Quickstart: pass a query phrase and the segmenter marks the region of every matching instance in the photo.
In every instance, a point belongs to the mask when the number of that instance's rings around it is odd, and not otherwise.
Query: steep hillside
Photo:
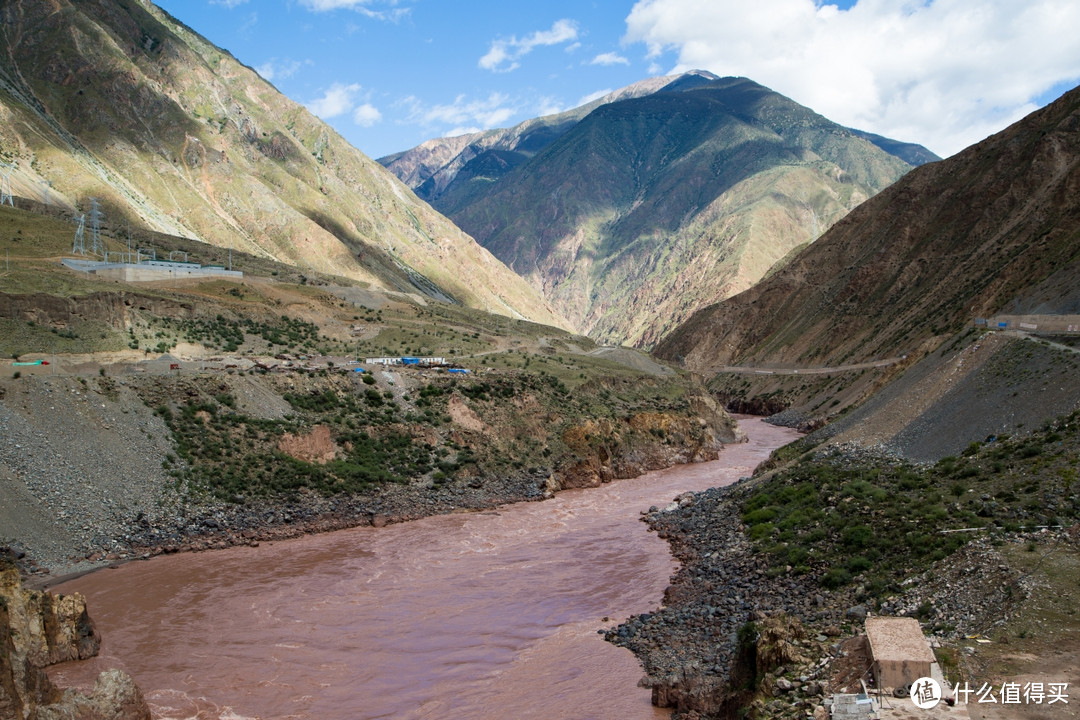
[[[106,219],[125,218],[137,226],[243,250],[311,270],[346,276],[383,288],[446,298],[495,312],[566,326],[532,289],[378,165],[351,146],[301,106],[287,99],[250,69],[150,3],[133,0],[28,0],[6,4],[0,51],[0,142],[4,162],[18,164],[12,180],[16,195],[88,211],[90,197],[99,197]]]
[[[768,363],[826,366],[883,358],[931,347],[969,321],[1005,309],[1029,309],[1045,302],[1056,308],[1072,308],[1080,294],[1080,89],[1074,89],[1047,107],[946,161],[920,167],[849,215],[763,283],[731,299],[697,313],[658,346],[655,353],[701,372],[725,365]]]
[[[720,78],[699,72],[676,77],[655,92],[602,104],[532,155],[511,147],[494,147],[465,163],[432,203],[536,287],[578,328],[598,339],[649,346],[698,308],[748,288],[793,248],[814,239],[854,207],[904,174],[911,166],[869,141],[774,92],[743,78]]]

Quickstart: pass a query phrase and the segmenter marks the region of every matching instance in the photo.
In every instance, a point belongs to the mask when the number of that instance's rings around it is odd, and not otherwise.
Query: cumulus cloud
[[[592,59],[588,64],[597,65],[610,66],[618,64],[629,65],[630,61],[626,58],[614,52],[608,52],[606,53],[599,54]]]
[[[700,68],[722,75],[742,75],[768,86],[838,122],[902,140],[920,142],[941,155],[950,155],[1015,121],[1035,108],[1034,99],[1058,85],[1080,81],[1080,43],[1074,38],[1080,23],[1080,4],[1072,0],[981,0],[977,3],[948,0],[860,0],[846,11],[814,0],[771,0],[765,13],[760,5],[734,0],[638,0],[627,19],[626,41],[644,43],[654,64],[667,52],[677,53],[676,71]]]
[[[519,40],[516,36],[494,40],[488,52],[478,61],[479,67],[496,72],[509,72],[520,66],[518,60],[538,46],[549,46],[576,41],[578,37],[577,23],[568,19],[560,19],[554,23],[549,30],[537,31]]]
[[[542,116],[551,115],[560,113],[567,109],[559,99],[554,97],[546,96],[540,98],[536,106],[536,116]]]
[[[402,103],[408,108],[407,122],[418,124],[426,128],[450,128],[438,131],[445,136],[453,136],[503,126],[519,111],[518,105],[503,93],[493,92],[485,99],[471,99],[464,95],[457,96],[453,102],[448,104],[426,105],[414,96],[407,97]]]
[[[382,119],[381,113],[372,105],[366,101],[361,103],[362,95],[362,86],[355,83],[351,84],[335,83],[325,91],[321,97],[306,104],[307,108],[316,115],[325,120],[351,113],[354,121],[361,126],[369,127]]]
[[[369,103],[365,103],[356,107],[353,111],[353,119],[356,124],[365,127],[370,127],[382,120],[381,112]]]

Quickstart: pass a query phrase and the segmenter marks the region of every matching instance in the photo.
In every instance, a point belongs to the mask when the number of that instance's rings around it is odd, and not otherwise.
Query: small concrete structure
[[[413,357],[403,356],[401,357],[369,357],[365,359],[365,364],[375,364],[399,366],[403,365],[431,367],[432,366],[443,366],[447,364],[445,357]]]
[[[831,700],[826,701],[831,717],[837,720],[867,720],[874,716],[875,709],[871,698],[865,694],[835,694]]]
[[[128,282],[148,282],[165,280],[210,277],[243,278],[243,272],[228,270],[220,266],[203,266],[196,263],[149,260],[136,263],[113,263],[74,259],[63,259],[62,264],[75,271],[94,275],[100,277]]]
[[[894,688],[909,685],[919,678],[931,676],[931,666],[936,660],[917,620],[909,617],[868,617],[865,622],[866,635],[869,641],[872,664],[871,668],[877,688]]]

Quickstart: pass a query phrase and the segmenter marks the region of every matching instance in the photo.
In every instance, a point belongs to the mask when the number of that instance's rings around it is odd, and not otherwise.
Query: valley
[[[920,145],[846,127],[749,78],[689,69],[592,94],[572,108],[543,99],[544,114],[502,129],[469,129],[372,161],[318,117],[342,114],[377,123],[374,90],[339,83],[306,107],[276,89],[273,62],[256,71],[146,0],[22,0],[2,8],[0,103],[0,720],[331,717],[670,717],[674,720],[841,717],[844,701],[908,718],[909,686],[873,664],[868,618],[903,618],[947,686],[1039,682],[1078,688],[1080,549],[1080,87],[943,161]],[[550,34],[502,37],[484,58],[503,71],[581,29],[556,23]],[[1067,718],[1071,707],[966,703],[930,716]],[[127,267],[98,272],[84,262],[120,258]],[[398,100],[419,118],[420,100]]]

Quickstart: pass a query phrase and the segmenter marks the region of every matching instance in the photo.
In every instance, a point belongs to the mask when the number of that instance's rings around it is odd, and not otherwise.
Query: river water
[[[657,606],[675,566],[667,545],[638,520],[650,505],[666,506],[677,493],[731,483],[797,434],[750,418],[740,418],[750,442],[726,447],[718,461],[677,467],[591,489],[563,492],[550,501],[514,504],[491,512],[437,516],[381,528],[358,528],[280,542],[203,553],[164,556],[81,577],[54,588],[54,592],[82,592],[104,640],[98,659],[55,667],[50,673],[60,685],[89,685],[100,670],[113,666],[128,670],[146,694],[156,718],[214,720],[298,718],[308,720],[398,718],[537,719],[606,718],[625,720],[668,717],[650,705],[650,691],[635,687],[643,672],[630,651],[607,644],[596,631]]]

